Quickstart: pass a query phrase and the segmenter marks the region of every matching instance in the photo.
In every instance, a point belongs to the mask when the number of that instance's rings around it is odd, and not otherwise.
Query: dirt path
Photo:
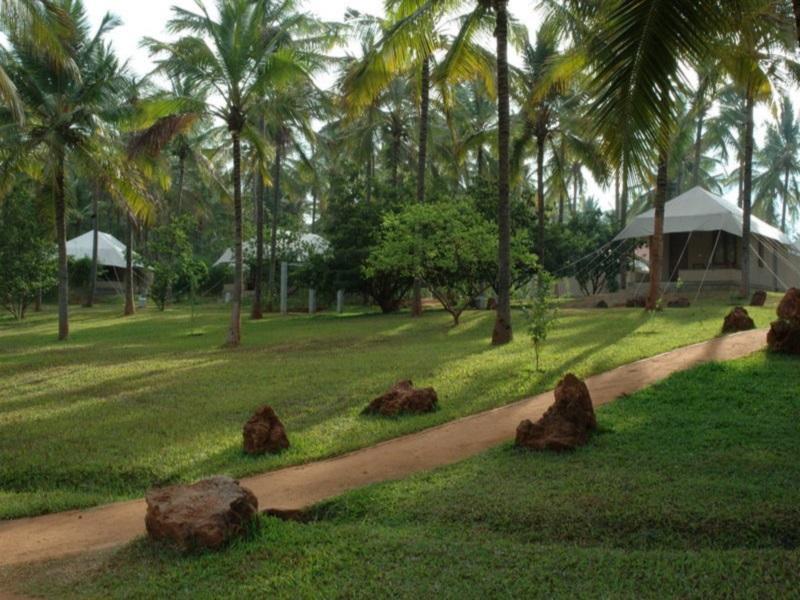
[[[537,419],[553,401],[552,391],[508,405],[385,442],[336,458],[270,472],[241,480],[257,495],[261,508],[298,509],[371,483],[402,478],[410,474],[457,462],[512,438],[519,422],[525,418]],[[121,545],[144,533],[145,500],[139,499],[95,508],[0,522],[0,566],[51,559],[77,553]],[[748,355],[765,346],[765,330],[754,330],[693,345],[623,366],[585,380],[596,406],[608,403],[621,395],[634,392],[674,373],[705,362],[734,359]]]

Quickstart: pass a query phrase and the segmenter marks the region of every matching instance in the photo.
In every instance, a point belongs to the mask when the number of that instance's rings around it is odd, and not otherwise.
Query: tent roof
[[[126,246],[112,235],[102,232],[98,232],[98,265],[123,268],[126,268]],[[89,231],[82,235],[67,241],[67,255],[75,259],[91,258],[93,249],[93,232]],[[134,260],[134,266],[141,266],[140,262]]]
[[[742,237],[743,213],[741,208],[725,199],[700,187],[695,187],[665,203],[664,234],[697,231],[713,231],[722,230],[737,236]],[[654,226],[654,208],[634,218],[614,239],[619,240],[647,237],[653,234]],[[789,237],[776,228],[752,215],[751,220],[751,231],[760,236],[778,241],[784,244],[791,244]]]
[[[299,260],[306,260],[310,255],[324,253],[330,246],[329,242],[324,238],[316,234],[310,233],[305,233],[300,235],[295,239],[289,239],[287,231],[278,231],[278,248],[282,251],[289,251],[297,254]],[[234,250],[229,247],[212,266],[217,266],[223,264],[234,265]],[[243,253],[245,258],[256,256],[256,244],[255,240],[250,240],[243,243]]]

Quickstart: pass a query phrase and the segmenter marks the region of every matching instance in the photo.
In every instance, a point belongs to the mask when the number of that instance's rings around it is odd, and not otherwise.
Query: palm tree
[[[197,12],[175,7],[167,27],[172,33],[186,34],[175,42],[169,43],[149,39],[145,42],[153,54],[162,54],[161,67],[172,76],[185,78],[193,84],[210,86],[212,91],[205,104],[206,112],[226,124],[230,136],[233,167],[232,176],[234,219],[234,285],[230,323],[226,343],[231,348],[241,343],[241,313],[243,289],[242,194],[242,139],[246,140],[256,148],[265,148],[265,142],[258,128],[259,108],[264,92],[272,85],[282,85],[305,72],[291,49],[279,47],[283,37],[265,35],[264,27],[268,14],[269,3],[264,0],[216,0],[217,17],[213,18],[201,1],[197,0]]]
[[[66,242],[66,205],[65,180],[69,171],[80,171],[100,180],[112,196],[138,214],[143,214],[149,206],[149,197],[141,180],[129,171],[124,151],[113,123],[116,114],[108,109],[119,101],[120,65],[104,38],[118,21],[107,14],[97,31],[91,34],[82,1],[78,0],[64,0],[53,5],[69,22],[60,35],[62,44],[77,72],[66,71],[39,51],[37,37],[30,37],[15,27],[5,27],[11,49],[5,55],[6,70],[26,109],[25,125],[18,132],[17,143],[6,149],[10,155],[5,168],[9,173],[25,160],[39,159],[50,178],[53,194],[58,252],[58,286],[59,340],[69,336],[68,285]]]
[[[790,196],[790,190],[797,189],[800,178],[800,128],[792,102],[788,96],[783,96],[781,110],[775,122],[767,127],[764,145],[756,153],[755,164],[760,173],[754,179],[756,191],[756,199],[753,207],[755,212],[767,220],[777,224],[784,233],[787,231],[787,215],[791,209],[796,210],[796,196]],[[782,199],[779,207],[775,204],[778,198]]]

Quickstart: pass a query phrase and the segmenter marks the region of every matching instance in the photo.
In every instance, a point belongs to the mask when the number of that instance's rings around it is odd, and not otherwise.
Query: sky
[[[84,0],[91,21],[96,27],[106,12],[110,12],[122,19],[122,25],[112,32],[110,38],[120,57],[128,61],[131,68],[139,75],[147,74],[155,67],[147,52],[138,46],[142,38],[149,37],[165,40],[170,38],[165,29],[171,14],[171,6],[176,5],[194,11],[196,7],[194,0]],[[347,7],[369,14],[383,14],[383,0],[306,0],[303,5],[307,11],[316,15],[323,20],[342,21]],[[535,8],[538,0],[509,0],[509,12],[527,26],[530,31],[535,31],[540,23],[540,17]],[[599,199],[602,207],[609,209],[613,207],[613,190],[601,188],[591,181],[586,193]],[[771,117],[766,107],[758,107],[756,114],[757,129],[756,134],[757,140],[763,133],[764,125]],[[319,83],[323,86],[331,84],[334,73],[322,77]],[[794,92],[792,96],[796,107],[800,107],[800,92]],[[736,201],[736,190],[730,189],[725,195],[730,200]],[[207,5],[211,5],[213,0],[206,0]]]

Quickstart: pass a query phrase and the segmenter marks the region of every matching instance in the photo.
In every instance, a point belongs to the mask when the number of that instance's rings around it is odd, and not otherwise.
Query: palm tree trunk
[[[312,213],[311,232],[314,233],[316,232],[317,208],[318,201],[316,188],[312,192]]]
[[[430,57],[425,57],[422,62],[421,73],[421,91],[419,137],[419,146],[417,172],[417,202],[422,204],[425,200],[425,184],[427,160],[427,152],[430,91]],[[413,291],[412,316],[420,316],[422,312],[421,283],[417,277],[413,285]]]
[[[271,213],[271,229],[270,252],[270,260],[268,276],[268,311],[272,312],[274,308],[274,293],[277,265],[277,229],[279,213],[280,195],[280,184],[282,152],[282,137],[279,132],[275,153],[275,159],[273,169],[273,201]]]
[[[262,300],[263,276],[264,244],[264,214],[265,188],[262,176],[258,169],[257,169],[254,175],[255,182],[254,183],[255,207],[256,245],[256,257],[254,269],[254,292],[253,301],[251,309],[251,319],[256,320],[263,319]],[[261,126],[262,133],[264,130],[263,119],[262,117]]]
[[[242,222],[241,173],[241,150],[240,133],[237,129],[231,132],[233,147],[233,175],[234,197],[234,286],[233,292],[230,324],[226,344],[230,347],[237,347],[241,341],[241,310],[243,290],[243,255]]]
[[[650,249],[650,283],[646,306],[648,310],[657,310],[660,293],[660,282],[662,270],[663,250],[664,207],[666,201],[668,181],[667,180],[668,158],[666,150],[662,150],[659,159],[654,206],[655,211],[654,220],[654,232],[651,240]]]
[[[623,156],[623,162],[621,170],[621,187],[619,213],[620,229],[624,228],[627,223],[628,197],[628,176],[627,163]],[[620,267],[620,289],[627,289],[627,261],[628,255],[624,252],[621,256]]]
[[[176,202],[176,214],[181,214],[182,208],[182,201],[184,185],[185,171],[185,163],[186,159],[185,155],[182,151],[179,157],[179,161]]]
[[[510,263],[511,259],[510,245],[511,233],[510,217],[509,178],[510,113],[509,104],[509,73],[507,58],[507,45],[508,27],[507,0],[495,0],[496,22],[495,34],[497,49],[498,138],[498,217],[499,239],[498,266],[498,298],[495,323],[492,338],[492,345],[508,344],[513,338],[510,303],[511,281]]]
[[[573,189],[573,213],[577,214],[578,202],[578,183],[579,169],[576,169],[577,164],[573,164],[572,168],[572,172],[573,182],[572,181]]]
[[[793,0],[793,9],[795,18],[796,30],[796,34],[798,39],[798,43],[800,43],[800,0]]]
[[[132,260],[133,248],[133,219],[128,211],[127,216],[126,243],[126,267],[124,281],[125,279],[125,299],[124,316],[130,316],[135,313],[134,296],[134,277]]]
[[[694,147],[692,187],[700,186],[700,164],[702,156],[702,137],[704,125],[705,111],[705,107],[703,107],[698,115],[697,125],[696,129]]]
[[[537,138],[537,253],[539,257],[540,264],[544,263],[545,237],[545,214],[544,191],[544,166],[545,140],[544,136],[540,135]]]
[[[788,166],[785,171],[783,188],[781,226],[781,231],[786,234],[786,226],[788,203],[788,195],[789,175],[790,175]]]
[[[746,102],[746,112],[744,158],[744,172],[742,202],[743,215],[742,236],[742,270],[741,293],[743,297],[750,297],[750,249],[752,178],[753,138],[753,117],[754,103],[753,94],[748,90]]]
[[[93,191],[92,202],[92,218],[93,236],[92,255],[89,282],[89,289],[85,307],[92,308],[95,300],[98,265],[99,226],[98,220],[100,185],[96,184]]]
[[[401,137],[402,131],[400,125],[399,118],[393,115],[392,128],[391,164],[391,177],[393,189],[395,194],[399,193],[398,189],[399,183],[399,165],[400,159]]]
[[[65,158],[63,148],[57,151],[55,181],[55,210],[56,232],[58,251],[58,314],[59,318],[58,335],[58,340],[66,340],[69,336],[69,319],[68,302],[69,298],[68,271],[68,266],[66,246],[66,214],[64,177],[65,179]]]

